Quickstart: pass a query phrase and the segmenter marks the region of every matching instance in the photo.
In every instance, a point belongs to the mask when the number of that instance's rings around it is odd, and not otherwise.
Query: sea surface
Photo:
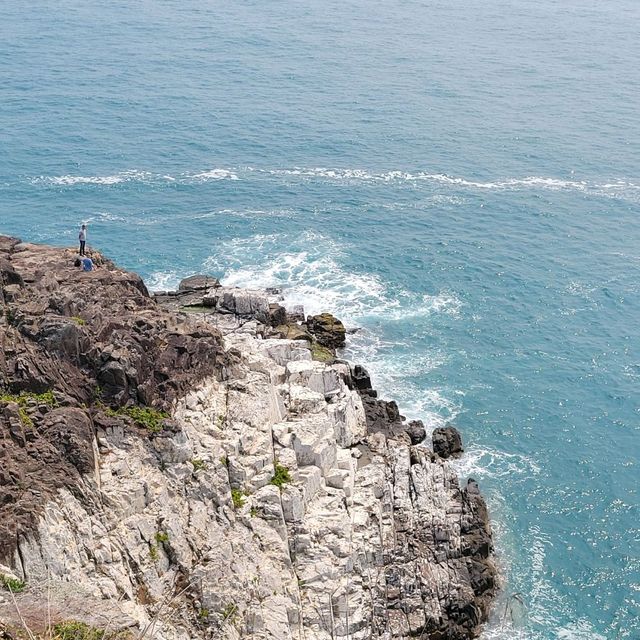
[[[458,471],[478,479],[490,505],[504,585],[483,640],[592,640],[640,639],[640,2],[636,0],[408,0],[294,1],[130,0],[0,0],[0,232],[35,242],[74,245],[81,221],[89,223],[89,243],[143,276],[152,289],[172,288],[183,276],[204,271],[241,286],[281,286],[289,303],[303,303],[309,313],[328,309],[361,330],[351,336],[347,356],[368,366],[382,395],[396,399],[407,417],[423,419],[430,428],[452,422],[462,431],[467,451]]]

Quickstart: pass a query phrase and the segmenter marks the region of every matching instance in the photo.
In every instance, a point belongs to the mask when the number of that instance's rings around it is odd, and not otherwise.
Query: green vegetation
[[[9,325],[14,326],[15,326],[17,318],[15,309],[11,308],[13,307],[6,306],[5,309],[5,313],[6,319]]]
[[[257,507],[253,506],[250,509],[250,516],[253,517],[257,517],[259,513]]]
[[[29,428],[33,428],[34,426],[33,420],[31,418],[24,407],[19,407],[19,413],[20,419],[24,427]]]
[[[220,461],[223,466],[228,467],[228,458],[226,455],[222,455],[224,456],[221,456]]]
[[[18,593],[22,592],[26,588],[26,584],[23,580],[16,578],[12,578],[6,575],[0,574],[0,584],[7,590],[13,593]]]
[[[291,482],[291,478],[290,473],[288,468],[276,462],[275,467],[275,471],[274,475],[270,481],[270,484],[274,485],[280,488],[285,484]]]
[[[235,617],[237,613],[238,609],[237,605],[233,603],[228,603],[225,607],[221,612],[223,621],[232,621]]]
[[[218,429],[222,430],[224,427],[225,417],[222,415],[218,415],[216,421],[216,425]]]
[[[159,544],[167,543],[169,540],[169,534],[166,532],[157,532],[155,536],[155,541]]]
[[[198,458],[193,458],[191,462],[194,468],[194,472],[195,472],[206,469],[207,468],[207,464],[202,460]]]
[[[156,545],[152,544],[151,544],[149,549],[150,557],[153,562],[156,562],[159,558],[158,549]]]
[[[77,325],[81,326],[85,326],[86,324],[86,320],[78,316],[72,316],[71,318]]]
[[[233,504],[235,509],[239,509],[245,504],[245,500],[243,492],[237,489],[232,489],[231,492]]]
[[[321,345],[314,341],[311,346],[311,351],[312,359],[318,361],[327,363],[328,362],[333,362],[335,359],[335,357],[331,350]]]
[[[209,615],[209,610],[206,608],[201,608],[198,612],[198,618],[203,621],[208,619]]]
[[[105,631],[97,629],[81,622],[71,620],[56,624],[53,628],[53,640],[103,640],[105,637]]]
[[[23,425],[28,428],[33,428],[34,424],[28,413],[27,409],[30,403],[40,405],[44,404],[50,408],[54,408],[59,405],[52,391],[49,390],[41,394],[23,391],[19,394],[12,394],[5,392],[0,392],[0,404],[16,403],[18,406],[20,418]]]
[[[163,427],[162,422],[170,416],[165,412],[149,407],[132,406],[118,409],[107,408],[105,412],[108,416],[115,417],[126,416],[130,418],[140,426],[144,428],[150,433],[158,433],[162,431]]]
[[[38,394],[24,391],[19,394],[11,394],[4,392],[0,393],[0,403],[15,403],[25,409],[31,401],[39,405],[44,404],[53,409],[59,405],[52,391],[49,390],[41,394]]]

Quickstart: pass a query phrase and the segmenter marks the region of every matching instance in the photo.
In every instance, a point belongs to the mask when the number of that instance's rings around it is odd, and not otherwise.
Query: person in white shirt
[[[82,224],[81,229],[79,233],[79,239],[80,249],[79,253],[81,256],[85,256],[85,249],[87,234],[87,228],[86,224]]]

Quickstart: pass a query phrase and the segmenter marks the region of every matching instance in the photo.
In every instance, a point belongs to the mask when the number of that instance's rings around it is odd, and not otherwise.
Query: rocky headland
[[[461,486],[447,458],[462,452],[460,436],[452,427],[434,431],[432,447],[425,445],[426,429],[420,421],[406,422],[395,403],[379,399],[364,367],[340,360],[335,351],[345,344],[345,326],[329,313],[307,318],[301,308],[285,310],[275,291],[253,291],[223,287],[215,278],[197,275],[182,282],[178,291],[150,295],[141,279],[94,252],[95,272],[82,272],[73,266],[73,250],[34,245],[0,235],[0,638],[100,638],[330,640],[401,639],[464,640],[478,636],[497,589],[490,526],[484,501],[473,479]]]

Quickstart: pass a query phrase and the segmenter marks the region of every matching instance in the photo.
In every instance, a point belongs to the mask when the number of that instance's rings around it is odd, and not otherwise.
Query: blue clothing
[[[85,271],[92,271],[94,267],[92,260],[88,257],[84,257],[81,261],[82,265],[82,270]]]

